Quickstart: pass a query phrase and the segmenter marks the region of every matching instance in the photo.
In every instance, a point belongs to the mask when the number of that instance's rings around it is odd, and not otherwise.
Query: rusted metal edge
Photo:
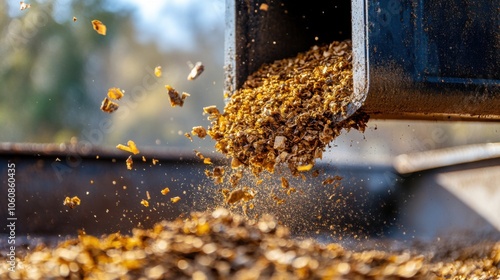
[[[96,146],[90,146],[82,144],[58,143],[25,143],[5,142],[0,144],[0,155],[33,156],[38,156],[42,157],[47,156],[59,157],[76,156],[84,158],[110,158],[126,158],[131,154],[112,147]],[[199,160],[195,155],[192,149],[174,147],[176,148],[139,147],[141,152],[138,156],[144,156],[149,159],[153,158],[167,160]],[[215,160],[219,156],[211,154],[211,158]]]

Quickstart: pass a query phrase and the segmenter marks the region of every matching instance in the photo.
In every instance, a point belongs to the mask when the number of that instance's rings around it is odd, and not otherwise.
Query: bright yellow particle
[[[114,87],[109,89],[107,94],[109,98],[117,100],[121,99],[124,95],[123,91],[121,89]]]
[[[161,190],[162,195],[165,195],[169,193],[170,191],[171,190],[167,187]]]
[[[313,164],[306,164],[308,165],[297,166],[297,170],[300,172],[307,171],[311,170],[313,166]]]
[[[161,66],[157,66],[156,68],[155,66],[154,72],[155,76],[160,77],[162,76],[162,68]]]
[[[107,28],[106,27],[101,21],[97,20],[92,20],[92,25],[94,30],[99,34],[104,36],[106,33]]]

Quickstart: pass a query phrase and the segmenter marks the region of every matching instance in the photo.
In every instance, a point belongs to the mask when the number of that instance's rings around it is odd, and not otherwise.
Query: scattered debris
[[[140,152],[137,147],[134,141],[130,140],[127,142],[127,146],[120,144],[119,144],[115,147],[121,150],[135,154],[141,153]]]
[[[101,105],[100,109],[105,112],[108,113],[112,113],[118,109],[119,107],[120,106],[116,103],[108,99],[110,98],[106,97],[105,97],[101,104]]]
[[[184,92],[181,94],[169,85],[164,86],[167,90],[170,100],[170,102],[172,107],[178,106],[182,107],[184,103],[184,100],[189,96],[191,96],[189,94]]]
[[[161,77],[162,75],[162,67],[160,66],[156,66],[154,70],[154,73],[156,77]]]
[[[80,205],[81,201],[79,197],[77,196],[75,196],[71,198],[70,197],[66,197],[63,203],[63,205],[67,206],[71,209],[75,208],[76,206]]]
[[[104,36],[105,35],[106,35],[107,28],[106,27],[101,21],[97,20],[92,20],[92,25],[94,30],[99,34]]]
[[[187,80],[193,80],[197,78],[204,70],[204,64],[203,66],[202,62],[197,62],[191,70],[187,78]]]

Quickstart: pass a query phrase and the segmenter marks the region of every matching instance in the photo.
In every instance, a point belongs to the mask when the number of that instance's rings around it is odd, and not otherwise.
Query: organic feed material
[[[232,94],[222,114],[214,110],[210,110],[211,126],[207,132],[216,142],[216,149],[233,159],[232,167],[249,166],[256,176],[264,170],[273,172],[277,164],[286,163],[295,176],[300,171],[308,171],[313,167],[315,159],[320,158],[327,145],[340,134],[342,129],[349,129],[353,128],[364,131],[368,117],[365,113],[359,112],[343,121],[337,123],[336,119],[344,115],[353,93],[352,62],[352,51],[351,40],[335,42],[322,47],[314,46],[308,52],[300,53],[296,57],[279,60],[271,64],[265,64],[256,72],[249,76],[242,88]]]
[[[20,9],[21,11],[27,9],[31,8],[31,5],[26,3],[22,1],[20,1]]]
[[[166,85],[165,87],[169,96],[171,105],[173,107],[178,106],[182,107],[184,103],[184,100],[189,96],[191,96],[188,93],[184,92],[181,94],[176,90],[169,85]]]
[[[192,138],[191,134],[187,133],[184,133],[184,136],[192,142],[193,142],[193,138]]]
[[[71,198],[69,197],[65,197],[65,199],[63,203],[63,205],[67,206],[71,209],[72,209],[81,204],[81,201],[79,197],[77,196],[75,196]]]
[[[212,115],[212,114],[216,115],[220,114],[219,110],[217,109],[215,105],[210,105],[212,106],[203,107],[203,114],[207,114]]]
[[[167,195],[170,191],[171,190],[167,187],[165,187],[165,188],[161,190],[161,194],[163,195]]]
[[[143,199],[142,199],[140,203],[145,207],[149,207],[149,202],[147,200]]]
[[[100,109],[105,112],[109,113],[113,113],[115,111],[119,108],[119,105],[111,100],[112,99],[117,100],[121,99],[124,95],[124,93],[121,89],[114,87],[109,89],[108,90],[107,97],[105,97],[101,104],[101,105]]]
[[[178,196],[174,197],[173,197],[170,199],[172,203],[176,203],[182,199]]]
[[[112,101],[107,97],[105,97],[102,102],[101,105],[100,109],[104,112],[108,113],[112,113],[118,109],[119,107],[120,106],[116,103]]]
[[[134,229],[129,237],[116,233],[97,237],[81,233],[77,239],[64,241],[55,247],[43,244],[17,259],[16,271],[7,271],[8,262],[0,263],[0,279],[498,279],[500,271],[500,243],[486,243],[479,247],[456,248],[444,259],[405,250],[393,252],[372,249],[360,251],[350,250],[337,243],[321,244],[313,240],[298,240],[291,238],[289,229],[282,226],[271,215],[264,215],[257,219],[249,219],[220,208],[210,213],[192,213],[189,218],[161,222],[149,229]]]
[[[128,170],[132,170],[133,168],[133,161],[132,156],[129,156],[126,161],[126,166]]]
[[[161,77],[162,75],[162,67],[160,66],[156,66],[154,70],[154,73],[156,77]]]
[[[224,194],[225,202],[228,204],[233,204],[239,201],[245,201],[247,202],[255,198],[255,192],[254,190],[249,188],[250,187],[245,187],[241,189],[236,189],[232,191],[225,189],[222,190],[223,196]]]
[[[107,29],[106,27],[101,21],[97,20],[92,20],[92,23],[91,21],[94,30],[99,34],[105,36],[107,31]]]
[[[202,62],[197,62],[192,68],[187,78],[187,80],[193,80],[197,78],[204,70],[204,64],[203,66]]]
[[[136,145],[134,141],[130,140],[129,139],[126,146],[122,144],[119,144],[115,147],[118,149],[128,152],[132,153],[135,155],[140,153],[140,152]]]
[[[196,126],[192,128],[191,134],[194,135],[195,135],[202,139],[206,137],[207,133],[206,129],[204,127],[200,126]]]
[[[108,90],[107,96],[111,99],[119,100],[120,99],[124,96],[124,92],[121,89],[114,87],[109,89]]]

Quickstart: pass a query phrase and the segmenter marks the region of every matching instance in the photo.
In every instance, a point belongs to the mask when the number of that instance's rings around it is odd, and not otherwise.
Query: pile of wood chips
[[[8,272],[6,262],[0,263],[0,279],[205,279],[409,279],[496,279],[500,274],[500,242],[484,246],[479,250],[456,249],[448,260],[434,260],[421,254],[417,254],[402,250],[398,252],[375,250],[355,251],[346,249],[337,243],[321,244],[312,240],[299,240],[291,238],[288,229],[282,226],[271,216],[265,215],[255,221],[232,213],[220,207],[212,212],[200,213],[192,213],[190,218],[168,222],[164,221],[147,230],[134,229],[131,236],[124,236],[117,233],[106,235],[99,238],[91,235],[80,235],[77,239],[65,241],[54,247],[39,246],[19,259],[15,272]]]
[[[336,41],[323,47],[314,46],[308,52],[300,53],[295,57],[279,60],[271,64],[265,64],[255,73],[248,77],[242,88],[233,93],[222,114],[215,112],[208,118],[212,120],[208,133],[216,142],[216,149],[232,159],[232,167],[248,166],[256,176],[265,169],[272,173],[277,164],[285,162],[296,176],[300,170],[308,170],[313,166],[315,159],[320,158],[327,145],[340,134],[342,129],[356,128],[363,132],[369,117],[361,111],[345,121],[335,121],[344,114],[353,94],[352,59],[352,49],[351,40],[340,42]]]

